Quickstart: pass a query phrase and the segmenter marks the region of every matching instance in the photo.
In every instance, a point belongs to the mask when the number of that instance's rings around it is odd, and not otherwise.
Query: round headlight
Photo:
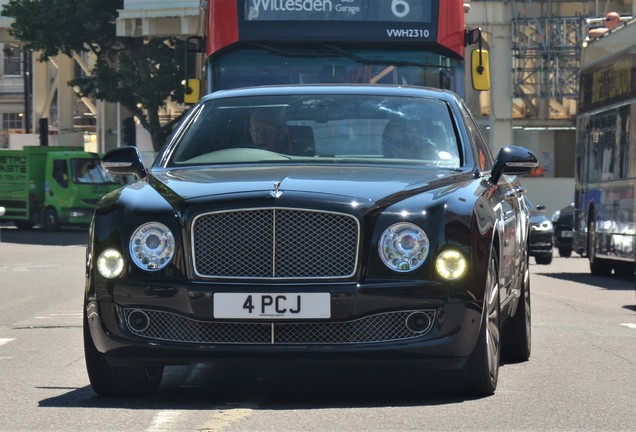
[[[124,260],[120,252],[114,249],[105,249],[100,255],[97,261],[97,268],[99,272],[103,277],[108,278],[114,278],[119,276],[122,272],[124,268]]]
[[[412,223],[402,222],[393,225],[386,229],[382,235],[378,247],[380,256],[385,265],[392,270],[399,272],[407,272],[415,270],[421,266],[428,256],[430,244],[426,233],[418,226]]]
[[[446,280],[457,280],[465,274],[467,267],[467,262],[463,254],[456,250],[449,249],[444,251],[437,257],[436,264],[436,268],[439,275]]]
[[[173,257],[175,245],[174,237],[170,230],[163,224],[155,222],[151,222],[140,226],[136,229],[131,238],[129,246],[130,254],[133,261],[137,266],[143,270],[150,271],[156,271],[165,267]]]

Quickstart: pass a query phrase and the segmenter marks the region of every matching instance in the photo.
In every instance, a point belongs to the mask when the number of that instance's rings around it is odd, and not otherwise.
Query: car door
[[[492,202],[500,227],[502,248],[501,253],[500,272],[500,305],[506,305],[511,299],[512,290],[518,282],[516,278],[518,278],[516,266],[521,259],[520,248],[521,240],[524,236],[522,230],[525,222],[519,216],[522,208],[521,203],[523,190],[515,177],[504,175],[494,187]],[[465,105],[461,103],[460,108],[465,121],[469,137],[473,142],[476,153],[476,161],[481,171],[488,171],[492,169],[494,162],[489,146],[479,126]]]
[[[520,212],[520,204],[519,193],[514,183],[507,175],[503,175],[496,186],[500,189],[501,198],[501,210],[503,242],[502,261],[500,264],[500,301],[503,307],[510,299],[511,290],[514,285],[517,266],[517,255],[519,251],[519,237],[520,219],[518,216]]]

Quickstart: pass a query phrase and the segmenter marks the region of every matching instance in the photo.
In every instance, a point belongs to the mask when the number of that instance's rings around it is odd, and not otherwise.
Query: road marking
[[[619,325],[621,325],[627,327],[631,329],[636,329],[636,324],[632,323],[623,323]]]
[[[220,410],[209,417],[209,418],[204,424],[197,427],[197,430],[208,432],[219,432],[227,428],[232,424],[250,416],[254,410],[249,408],[233,408],[229,409]]]
[[[177,425],[178,419],[183,413],[182,411],[174,410],[164,410],[156,414],[150,427],[146,429],[149,432],[174,430]]]
[[[52,313],[47,316],[35,316],[34,319],[51,319],[55,317],[80,317],[84,315],[81,313],[62,313],[54,314],[56,313]]]
[[[15,263],[13,264],[8,264],[0,266],[0,272],[6,272],[10,271],[15,272],[26,272],[31,270],[40,269],[45,269],[53,267],[62,267],[58,264],[38,263]]]
[[[4,345],[16,339],[14,338],[0,338],[0,346]]]

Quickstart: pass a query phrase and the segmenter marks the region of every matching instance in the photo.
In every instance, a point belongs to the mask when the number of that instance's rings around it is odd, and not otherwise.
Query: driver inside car
[[[252,143],[258,148],[279,153],[289,153],[289,131],[283,114],[280,110],[262,109],[258,109],[251,114],[250,121],[250,128],[249,130]]]

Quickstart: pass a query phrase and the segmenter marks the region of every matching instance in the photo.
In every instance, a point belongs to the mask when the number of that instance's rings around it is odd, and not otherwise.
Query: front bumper
[[[94,212],[94,208],[71,208],[69,209],[64,209],[63,214],[59,215],[61,223],[65,224],[78,225],[89,225],[93,216]]]
[[[432,368],[461,368],[472,351],[479,333],[481,305],[473,302],[449,301],[444,289],[439,284],[411,282],[360,284],[343,284],[312,286],[312,290],[330,292],[332,318],[325,320],[259,320],[215,319],[213,315],[213,292],[250,292],[263,291],[264,286],[215,286],[204,284],[165,287],[117,282],[113,288],[114,301],[92,299],[85,304],[91,335],[96,347],[112,365],[184,364],[225,358],[248,359],[302,359],[331,358],[356,361],[415,360]],[[431,322],[415,331],[407,321],[415,313],[427,316]],[[308,286],[276,286],[274,290],[289,292],[307,291]],[[147,325],[137,325],[134,318],[147,317]]]
[[[544,232],[532,232],[529,238],[529,254],[532,256],[546,254],[551,254],[553,249],[553,231],[546,231]]]

